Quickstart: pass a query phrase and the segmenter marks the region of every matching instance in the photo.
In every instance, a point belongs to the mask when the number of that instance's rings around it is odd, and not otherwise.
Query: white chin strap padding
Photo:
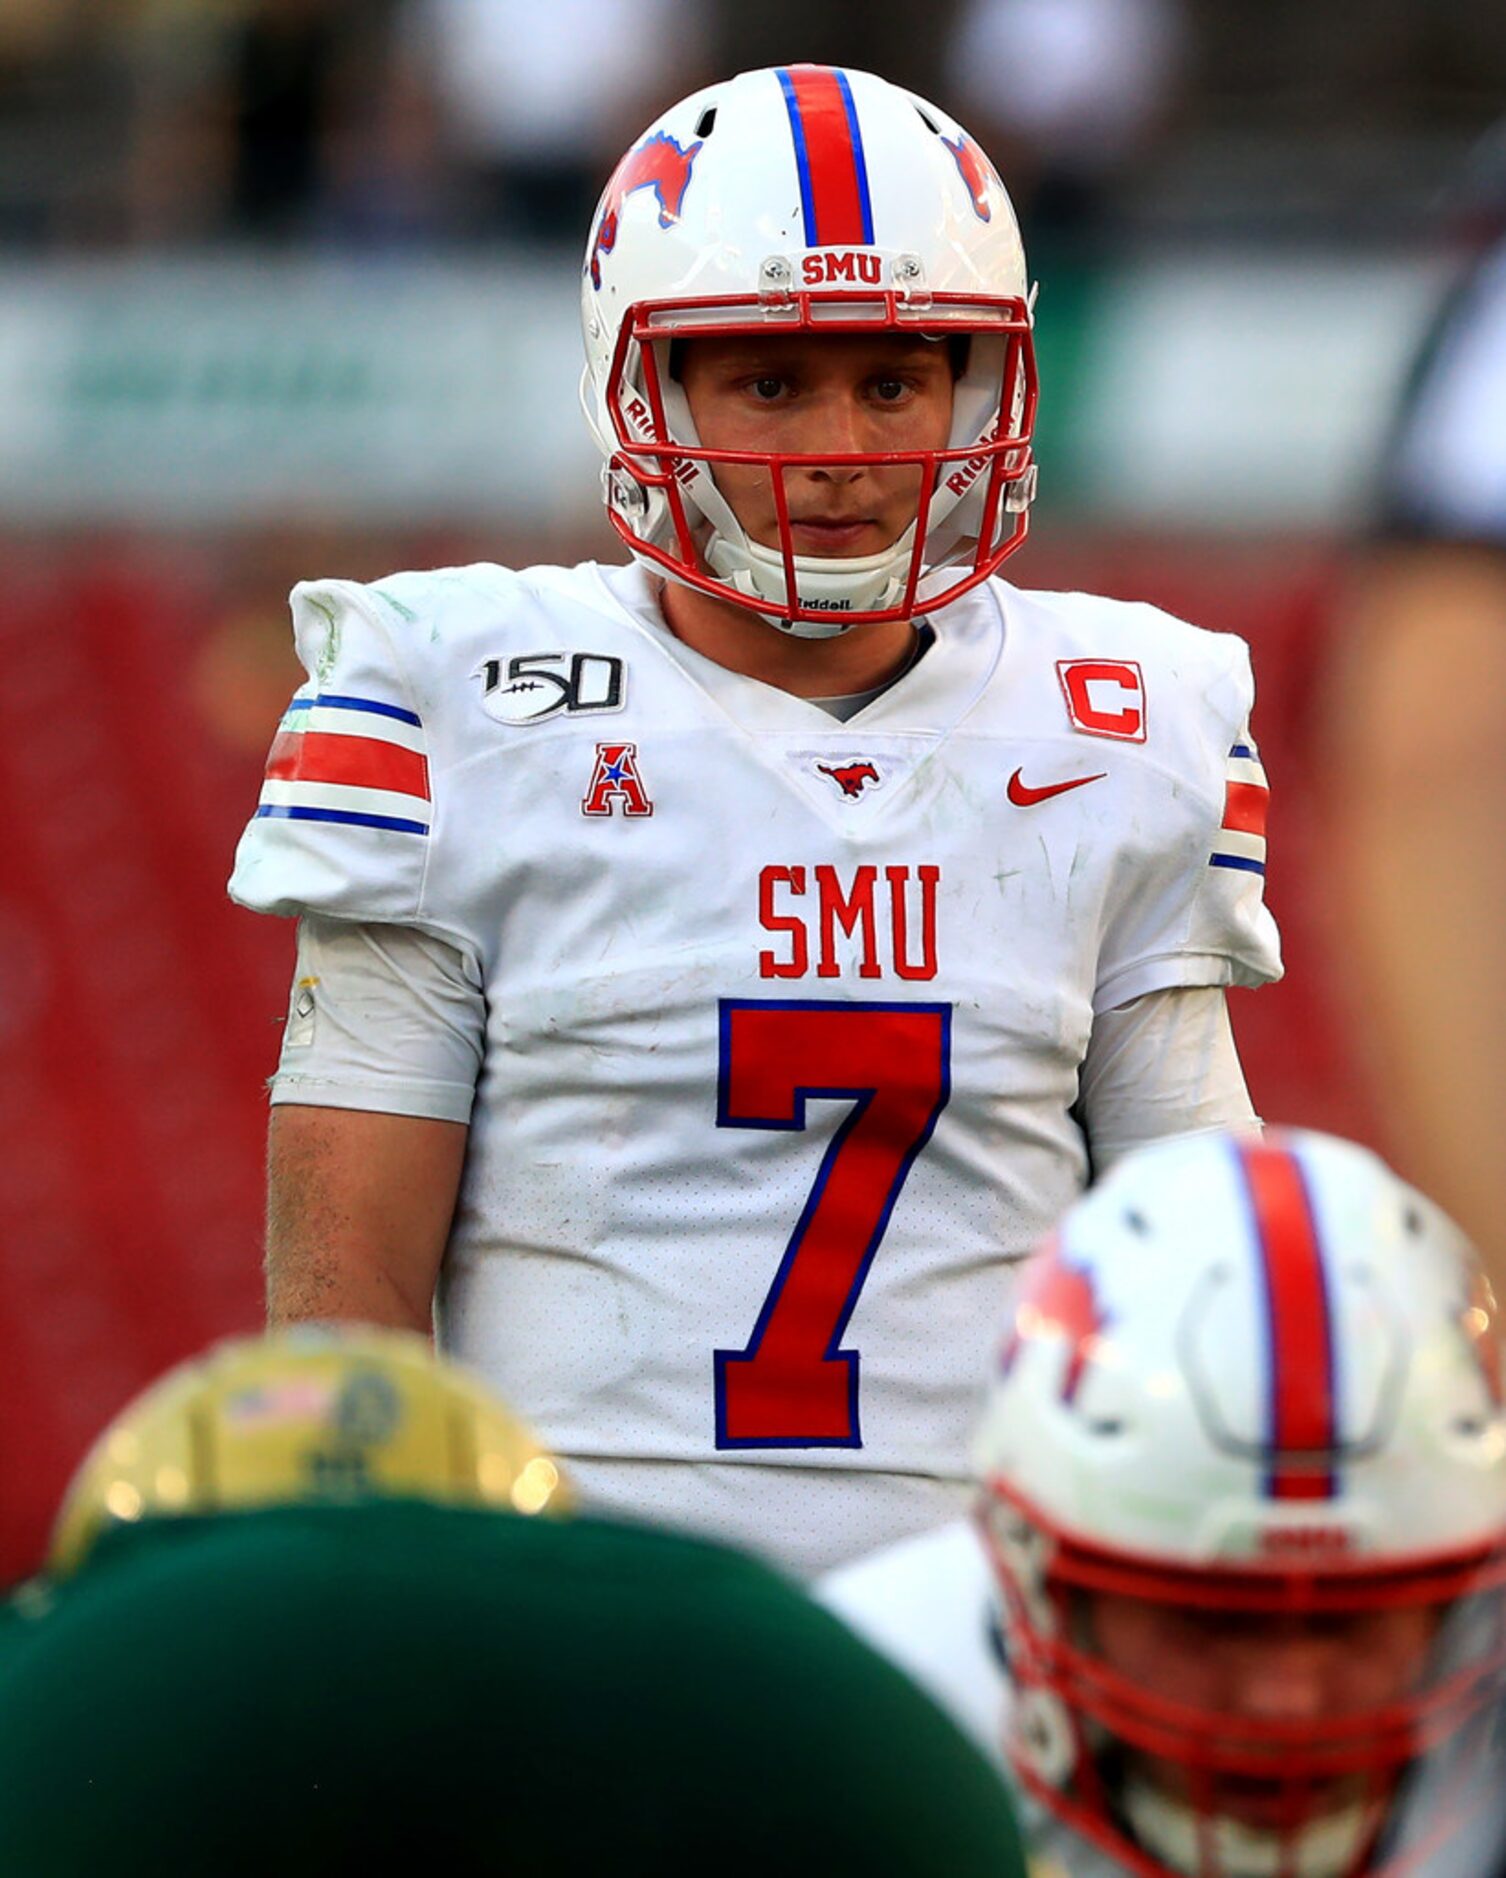
[[[1142,1776],[1132,1776],[1124,1791],[1124,1813],[1139,1843],[1175,1871],[1195,1878],[1206,1869],[1202,1859],[1210,1842],[1215,1855],[1214,1869],[1224,1878],[1336,1878],[1348,1872],[1376,1824],[1377,1808],[1373,1803],[1351,1800],[1332,1813],[1316,1816],[1289,1837],[1248,1826],[1223,1814],[1201,1826],[1189,1807],[1163,1794]]]
[[[801,637],[832,637],[846,629],[846,615],[897,606],[909,566],[914,534],[913,527],[891,547],[873,555],[848,558],[793,556],[797,602],[830,618],[773,621],[781,628]],[[781,606],[789,603],[783,555],[746,538],[734,540],[717,531],[710,536],[704,551],[708,568],[743,594]]]

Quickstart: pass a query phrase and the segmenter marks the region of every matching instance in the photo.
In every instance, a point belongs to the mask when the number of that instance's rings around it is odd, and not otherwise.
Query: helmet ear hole
[[[1014,1713],[1011,1718],[1012,1741],[1018,1756],[1038,1779],[1053,1787],[1064,1787],[1073,1772],[1077,1761],[1077,1745],[1071,1720],[1065,1704],[1049,1689],[1039,1684],[1016,1688]]]

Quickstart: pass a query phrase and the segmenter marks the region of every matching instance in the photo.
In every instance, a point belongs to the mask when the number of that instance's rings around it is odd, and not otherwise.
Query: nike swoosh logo
[[[1008,801],[1015,806],[1026,807],[1105,778],[1106,772],[1066,780],[1040,787],[1032,787],[1022,782],[1020,769],[1016,769],[1008,781],[1007,790]]]

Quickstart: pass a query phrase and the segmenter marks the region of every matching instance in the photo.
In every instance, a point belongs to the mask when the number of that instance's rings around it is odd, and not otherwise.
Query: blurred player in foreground
[[[79,1472],[58,1522],[48,1575],[16,1597],[0,1626],[0,1870],[17,1878],[77,1878],[100,1871],[140,1878],[369,1878],[374,1871],[699,1874],[728,1869],[729,1846],[765,1861],[905,1875],[934,1870],[1010,1878],[1021,1869],[1009,1800],[995,1774],[929,1701],[798,1592],[751,1559],[688,1539],[571,1516],[557,1466],[487,1392],[407,1333],[305,1331],[227,1345],[169,1375],[111,1425]]]
[[[1032,298],[1010,201],[983,153],[945,113],[868,73],[800,66],[746,73],[675,105],[625,157],[602,199],[583,266],[584,397],[629,566],[468,568],[295,589],[295,637],[310,678],[286,714],[231,885],[246,906],[301,918],[300,961],[272,1110],[268,1263],[271,1318],[356,1316],[427,1330],[435,1300],[442,1343],[487,1373],[564,1459],[595,1505],[712,1530],[810,1572],[948,1518],[966,1502],[968,1425],[1011,1268],[1099,1168],[1142,1140],[1251,1119],[1222,989],[1279,973],[1275,927],[1262,902],[1266,786],[1248,724],[1253,690],[1246,647],[1139,605],[1016,590],[994,576],[1023,538],[1034,487]]]
[[[1346,956],[1356,986],[1360,1034],[1375,1049],[1407,1169],[1439,1195],[1476,1242],[1498,1288],[1506,1286],[1506,1208],[1499,1169],[1506,1126],[1506,708],[1506,127],[1504,123],[1480,154],[1456,212],[1474,255],[1429,334],[1385,456],[1379,529],[1347,596],[1334,668],[1330,671],[1333,850],[1340,859]]]
[[[1495,1308],[1466,1243],[1443,1215],[1365,1150],[1323,1135],[1297,1133],[1168,1143],[1130,1157],[1071,1212],[1024,1277],[979,1434],[980,1517],[897,1546],[828,1578],[825,1600],[948,1703],[979,1740],[1004,1749],[1047,1871],[1208,1878],[1336,1878],[1408,1870],[1448,1841],[1502,1770],[1482,1765],[1490,1699],[1502,1676],[1506,1567],[1506,1435]],[[1431,1801],[1396,1826],[1396,1798],[1426,1758]]]

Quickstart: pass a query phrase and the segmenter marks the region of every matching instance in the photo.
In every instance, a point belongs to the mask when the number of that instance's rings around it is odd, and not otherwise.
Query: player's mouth
[[[1290,1831],[1295,1825],[1309,1824],[1341,1809],[1354,1798],[1355,1783],[1341,1777],[1318,1783],[1304,1795],[1304,1802],[1295,1818],[1290,1784],[1277,1777],[1268,1781],[1254,1776],[1223,1776],[1218,1780],[1217,1810],[1249,1828],[1271,1832]]]
[[[872,545],[869,538],[876,525],[871,517],[833,519],[823,518],[805,518],[791,521],[791,535],[797,553],[821,556],[837,556],[868,551]]]

